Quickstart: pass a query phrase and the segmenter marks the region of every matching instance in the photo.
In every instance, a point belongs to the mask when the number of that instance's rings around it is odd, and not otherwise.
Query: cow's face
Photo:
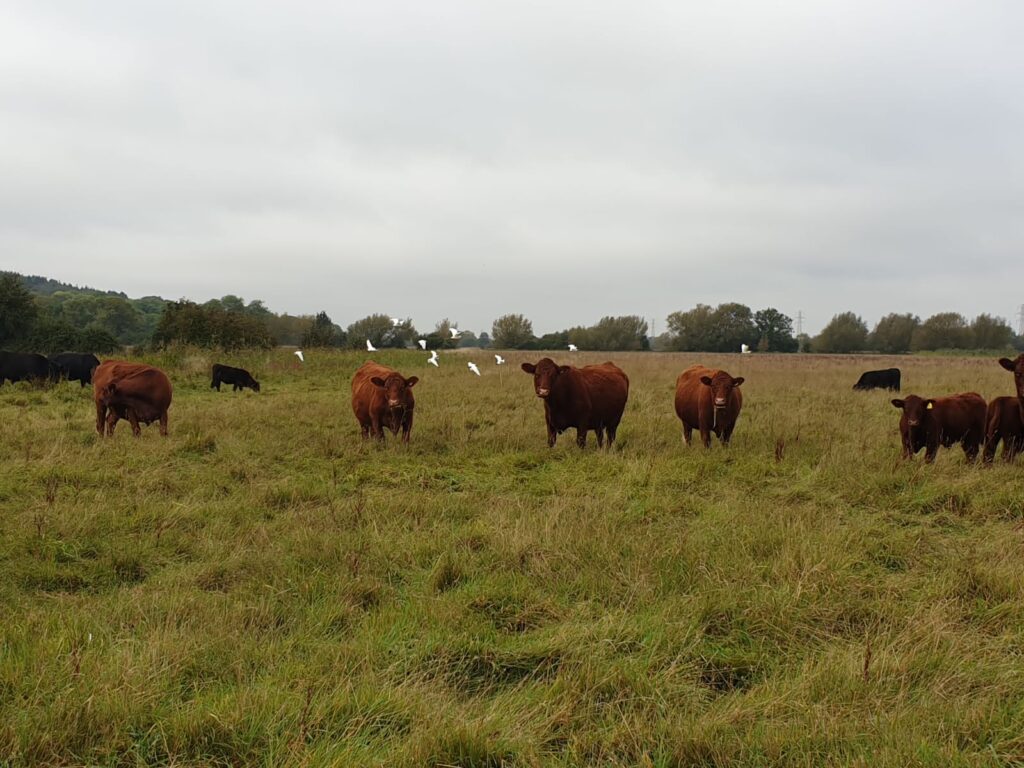
[[[903,399],[894,399],[891,401],[894,407],[902,410],[908,426],[912,428],[917,427],[924,423],[928,416],[930,411],[934,408],[934,400],[921,398],[915,395],[911,395]]]
[[[1014,361],[1007,358],[1001,358],[998,363],[1005,369],[1013,373],[1018,397],[1024,398],[1024,354],[1020,354]]]
[[[413,376],[407,379],[396,373],[391,373],[385,380],[378,377],[372,377],[371,381],[374,385],[383,389],[385,394],[387,405],[391,408],[397,408],[405,406],[406,402],[406,394],[407,390],[412,388],[418,381],[418,377]]]
[[[569,371],[569,366],[558,366],[549,358],[543,358],[537,364],[522,363],[522,370],[534,377],[535,391],[538,397],[545,399],[549,397],[559,376]]]
[[[252,387],[253,391],[257,393],[261,392],[260,391],[260,383],[254,379],[253,378]]]
[[[715,409],[723,409],[728,405],[733,389],[740,386],[744,381],[744,377],[738,377],[734,378],[725,372],[719,371],[712,377],[705,376],[701,377],[701,383],[706,386],[710,387],[712,394]]]

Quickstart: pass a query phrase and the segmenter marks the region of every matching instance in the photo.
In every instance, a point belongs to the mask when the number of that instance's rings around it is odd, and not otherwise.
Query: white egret
[[[470,371],[478,376],[482,376],[477,366],[472,362],[468,362],[467,365]]]
[[[304,362],[304,358],[303,353],[301,350],[295,350],[294,355],[301,361],[299,362]]]
[[[500,355],[495,353],[494,357],[497,365],[502,365],[506,363],[505,359]]]
[[[418,343],[422,350],[426,350],[427,344],[427,343],[426,339],[420,339],[419,338]]]
[[[439,367],[438,359],[438,355],[436,350],[432,350],[431,356],[427,362],[435,366],[435,367]]]
[[[373,352],[377,351],[375,347],[374,347],[369,339],[366,340],[366,345],[367,351],[372,352]]]
[[[571,352],[576,352],[578,351],[578,347],[574,344],[569,344],[567,349]]]

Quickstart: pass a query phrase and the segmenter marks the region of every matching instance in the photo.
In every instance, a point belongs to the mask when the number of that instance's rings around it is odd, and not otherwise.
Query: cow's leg
[[[1000,440],[1000,436],[998,432],[990,430],[986,437],[982,458],[984,464],[992,464]],[[1004,440],[1003,458],[1005,458],[1006,452],[1009,447],[1009,440]]]
[[[159,420],[159,429],[160,435],[165,437],[168,436],[168,413],[166,410],[161,413]]]
[[[369,439],[370,431],[370,425],[365,422],[360,421],[360,425],[361,435],[364,440]]]
[[[732,433],[734,429],[735,425],[734,423],[730,424],[727,424],[723,429],[720,437],[722,444],[728,446],[730,442]]]
[[[105,434],[104,433],[107,415],[107,407],[98,401],[96,404],[97,417],[96,422],[96,428],[101,437]]]
[[[711,430],[704,419],[700,419],[698,426],[700,432],[702,445],[706,448],[711,448]]]
[[[979,441],[976,437],[972,436],[966,439],[965,439],[962,445],[965,455],[969,463],[974,463],[977,458],[979,451]]]
[[[112,437],[117,423],[119,419],[117,412],[112,408],[108,411],[105,422],[106,428],[106,433],[108,437]]]
[[[683,438],[685,446],[690,446],[692,438],[692,427],[684,421],[682,426],[683,434]]]
[[[555,447],[557,436],[557,432],[550,420],[546,413],[547,440],[549,449]]]
[[[410,440],[411,432],[413,425],[413,413],[408,413],[403,421],[402,428],[402,443],[408,444]]]
[[[378,415],[371,415],[371,431],[374,437],[380,441],[384,441],[384,433],[382,424]]]
[[[599,449],[604,447],[604,429],[603,425],[599,425],[595,430],[598,445]]]
[[[131,426],[132,432],[135,437],[141,437],[141,427],[137,415],[133,409],[129,408],[127,412],[128,419]]]
[[[607,425],[608,443],[608,447],[610,451],[614,442],[616,438],[618,422]]]
[[[580,448],[585,448],[586,444],[587,432],[587,426],[577,426],[577,443]]]
[[[925,450],[925,463],[931,463],[935,460],[937,453],[939,447],[937,442],[933,443],[927,443]]]

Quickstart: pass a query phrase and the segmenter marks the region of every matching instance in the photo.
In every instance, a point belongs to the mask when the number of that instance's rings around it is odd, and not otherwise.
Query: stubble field
[[[444,353],[439,371],[414,352],[386,352],[373,358],[420,377],[412,445],[363,443],[351,412],[349,381],[366,354],[309,351],[304,367],[287,350],[231,357],[183,350],[145,359],[166,369],[175,387],[168,439],[149,426],[136,441],[124,421],[109,441],[96,436],[90,388],[3,386],[0,403],[0,763],[9,765],[798,766],[1013,765],[1024,761],[1024,464],[970,467],[959,449],[942,451],[934,466],[899,461],[898,415],[885,392],[851,392],[860,371],[896,364],[904,371],[904,393],[935,395],[974,389],[987,398],[1013,392],[1012,376],[990,359],[631,354],[579,354],[574,364],[615,360],[631,378],[630,398],[614,451],[578,450],[571,432],[547,449],[542,409],[518,363],[540,355],[511,353],[500,371],[489,353]],[[672,403],[675,376],[696,361],[746,377],[744,407],[730,448],[684,448]],[[247,367],[262,381],[262,394],[210,391],[208,370],[215,360]],[[466,371],[470,358],[482,366],[482,379]]]

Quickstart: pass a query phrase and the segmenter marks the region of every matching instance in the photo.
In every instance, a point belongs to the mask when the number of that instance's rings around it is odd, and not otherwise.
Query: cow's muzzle
[[[396,399],[392,399],[388,401],[389,407],[393,408],[397,408],[402,405],[401,401]]]
[[[550,391],[547,389],[537,389],[536,393],[538,397],[543,398],[548,398]]]
[[[716,398],[714,404],[716,409],[721,409],[726,407],[727,402],[725,398]]]

